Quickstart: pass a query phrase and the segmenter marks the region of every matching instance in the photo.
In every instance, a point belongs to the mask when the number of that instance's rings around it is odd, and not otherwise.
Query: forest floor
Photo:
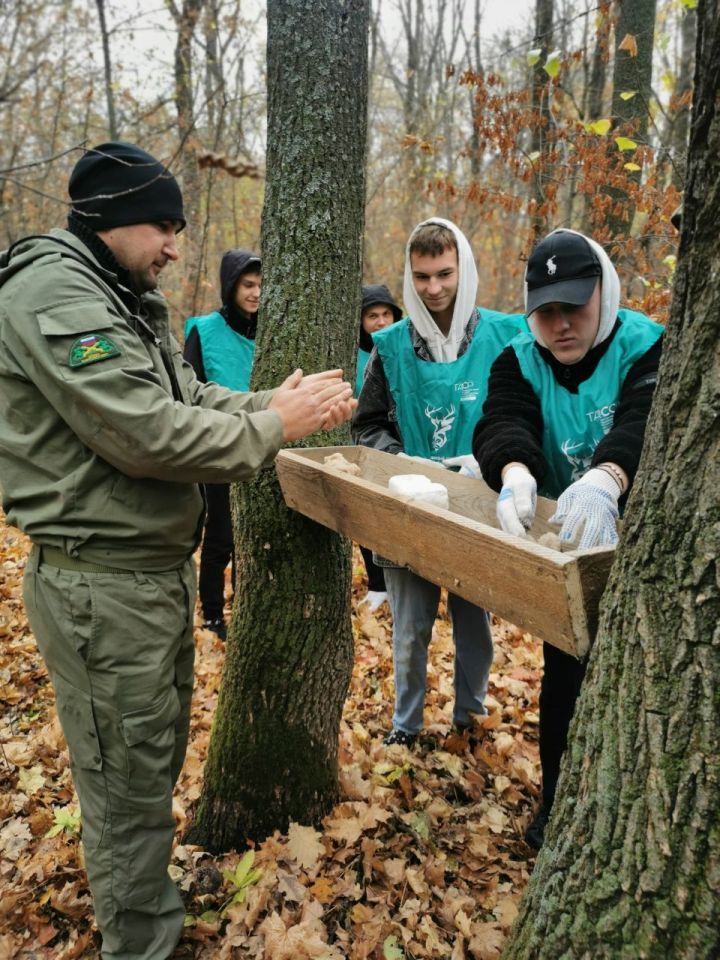
[[[534,854],[521,839],[539,795],[538,696],[542,662],[541,643],[507,624],[494,622],[495,656],[485,718],[477,718],[471,742],[448,734],[451,722],[453,646],[444,604],[431,647],[424,732],[416,749],[383,745],[382,736],[390,727],[393,696],[390,616],[386,604],[374,615],[360,602],[365,592],[364,571],[358,550],[354,554],[352,617],[355,640],[355,665],[340,732],[340,779],[342,799],[317,830],[307,824],[291,824],[287,834],[276,833],[254,848],[215,856],[180,841],[198,797],[223,662],[224,645],[196,622],[196,677],[189,751],[175,794],[177,839],[170,870],[186,901],[186,927],[177,956],[224,960],[247,957],[271,960],[399,960],[417,958],[493,960],[499,956],[533,866]],[[0,528],[0,960],[63,960],[98,957],[98,938],[82,863],[79,811],[49,680],[24,616],[20,589],[28,542],[13,529]]]

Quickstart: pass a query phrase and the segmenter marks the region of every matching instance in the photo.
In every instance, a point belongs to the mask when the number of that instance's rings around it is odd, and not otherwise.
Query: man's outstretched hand
[[[269,406],[280,416],[283,426],[283,437],[286,442],[300,439],[321,429],[330,429],[349,419],[357,403],[352,397],[352,386],[342,379],[342,369],[330,370],[304,376],[301,369],[296,369],[278,388]]]

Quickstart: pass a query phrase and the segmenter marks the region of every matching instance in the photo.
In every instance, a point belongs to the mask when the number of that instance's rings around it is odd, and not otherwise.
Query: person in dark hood
[[[248,250],[230,250],[223,255],[220,268],[221,308],[205,316],[192,317],[186,322],[184,356],[202,382],[214,382],[234,390],[248,391],[254,352],[262,277],[260,256]],[[199,591],[205,626],[225,640],[226,628],[223,612],[224,604],[224,579],[226,566],[232,561],[234,582],[234,555],[228,484],[205,484],[207,511],[200,563]]]
[[[372,335],[402,318],[402,311],[392,296],[387,286],[380,284],[370,284],[362,287],[361,314],[359,337],[359,347],[357,359],[355,397],[359,396],[362,385],[365,368],[373,348],[373,342]]]
[[[362,386],[365,369],[373,348],[373,334],[387,327],[401,319],[402,311],[392,296],[387,286],[379,283],[362,286],[361,315],[359,337],[359,347],[357,356],[355,396],[359,396]],[[370,612],[376,611],[387,599],[383,568],[374,562],[371,550],[361,545],[360,549],[366,568],[368,580],[368,592],[360,603],[367,603]]]

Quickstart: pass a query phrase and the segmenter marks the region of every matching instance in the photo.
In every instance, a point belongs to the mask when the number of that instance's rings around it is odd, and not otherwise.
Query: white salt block
[[[434,482],[424,475],[416,475],[396,475],[389,478],[388,487],[391,492],[402,495],[414,502],[420,502],[433,505],[445,509],[449,509],[449,497],[447,488],[442,484]]]
[[[390,477],[388,483],[389,490],[394,493],[411,496],[417,491],[428,488],[431,484],[430,480],[427,476],[420,474],[410,474],[408,475],[395,475]]]

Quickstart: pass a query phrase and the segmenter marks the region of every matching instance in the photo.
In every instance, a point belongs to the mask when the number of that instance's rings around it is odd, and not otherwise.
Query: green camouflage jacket
[[[0,485],[8,521],[23,530],[37,543],[61,548],[74,558],[128,570],[166,570],[180,566],[197,545],[203,509],[199,482],[224,482],[252,477],[261,467],[271,464],[283,441],[280,416],[267,408],[273,392],[241,393],[198,381],[169,330],[166,302],[158,292],[144,295],[139,303],[143,317],[133,314],[118,295],[117,278],[99,264],[79,238],[64,230],[53,230],[48,238],[29,238],[13,248],[10,261],[0,272]]]

